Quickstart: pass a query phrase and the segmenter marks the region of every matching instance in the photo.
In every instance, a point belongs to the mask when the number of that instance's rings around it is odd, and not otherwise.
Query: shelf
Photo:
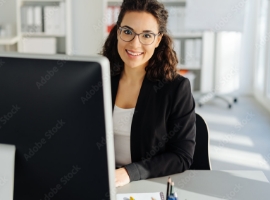
[[[163,3],[165,7],[168,6],[186,6],[186,0],[177,0],[179,1],[173,0],[175,1],[171,0],[166,0],[168,1],[164,1],[160,2]]]
[[[12,45],[18,42],[20,38],[19,36],[15,36],[13,37],[0,37],[0,45]]]
[[[31,33],[22,33],[22,37],[66,37],[66,35],[53,34],[39,33],[33,33],[29,32]]]
[[[185,0],[162,0],[161,3],[184,3],[187,1]],[[106,2],[111,3],[121,3],[124,1],[122,0],[109,0]]]
[[[185,6],[186,4],[186,0],[164,0],[162,1],[159,2],[163,4],[166,6]],[[116,5],[120,6],[122,4],[123,0],[107,0],[108,5],[111,6],[118,6]]]
[[[124,1],[122,0],[107,0],[108,3],[122,3]]]
[[[191,66],[179,65],[178,63],[177,68],[177,69],[184,70],[200,70],[201,68],[201,66]]]
[[[44,3],[51,2],[62,2],[65,0],[19,0],[22,2],[46,2]]]
[[[29,39],[36,38],[40,39],[44,41],[49,38],[56,38],[56,53],[70,54],[73,48],[72,41],[72,15],[71,0],[17,0],[17,30],[18,34],[22,39],[29,38]],[[64,24],[65,28],[65,33],[61,27],[58,31],[40,32],[35,32],[30,29],[22,31],[22,6],[36,7],[55,6],[62,10],[59,15],[58,15],[54,15],[54,12],[50,11],[50,16],[57,17],[61,20],[61,24]],[[23,40],[19,40],[18,45],[18,52],[24,52],[25,49],[24,46],[27,46],[27,42],[31,44],[31,41]],[[41,18],[45,16],[44,11],[39,11],[37,15],[41,15]],[[42,26],[45,26],[44,21],[42,21]],[[63,14],[64,12],[65,16],[61,15],[60,14]],[[47,14],[49,12],[47,9]],[[53,9],[52,7],[49,9]],[[25,19],[25,15],[24,17],[23,19]],[[33,47],[34,49],[34,44]]]
[[[184,33],[175,34],[171,34],[172,37],[175,38],[199,38],[203,37],[203,33],[199,32],[182,32]]]

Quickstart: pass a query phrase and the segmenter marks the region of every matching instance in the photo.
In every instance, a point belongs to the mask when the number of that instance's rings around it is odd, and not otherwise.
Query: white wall
[[[0,24],[3,24],[10,23],[12,26],[14,36],[16,33],[16,0],[0,0]],[[2,51],[4,50],[4,46],[0,45],[0,51]]]
[[[0,24],[4,24],[8,23],[12,24],[13,33],[15,34],[16,32],[16,0],[0,0]]]
[[[104,0],[74,0],[72,3],[72,22],[73,32],[72,30],[73,37],[72,41],[73,45],[73,51],[75,55],[85,55],[96,54],[100,52],[102,45],[103,45],[106,27],[105,26],[106,15],[105,11],[106,1]]]

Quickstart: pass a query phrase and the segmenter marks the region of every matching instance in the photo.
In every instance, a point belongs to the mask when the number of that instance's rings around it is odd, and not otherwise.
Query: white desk
[[[216,171],[214,170],[210,171],[206,171],[188,170],[183,173],[170,176],[175,183],[175,190],[178,194],[178,200],[219,200],[223,199],[240,200],[259,200],[270,199],[270,185],[268,181],[263,172],[259,171]],[[117,193],[133,193],[156,192],[163,192],[166,196],[166,185],[168,178],[167,176],[165,177],[157,178],[139,181],[132,182],[129,184],[119,188],[117,188]]]

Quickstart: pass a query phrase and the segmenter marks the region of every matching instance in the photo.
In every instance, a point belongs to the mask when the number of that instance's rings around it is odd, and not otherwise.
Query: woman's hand
[[[115,183],[116,187],[123,186],[129,183],[130,181],[129,175],[128,174],[125,168],[118,168],[120,169],[116,169],[115,172]]]

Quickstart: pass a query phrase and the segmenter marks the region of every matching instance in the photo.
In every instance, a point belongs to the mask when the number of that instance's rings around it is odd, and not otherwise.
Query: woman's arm
[[[142,160],[138,162],[134,162],[130,164],[125,166],[131,182],[133,181],[150,178],[164,176],[185,171],[190,167],[192,163],[195,146],[196,128],[195,122],[196,118],[195,113],[195,103],[191,91],[190,84],[188,79],[184,78],[178,85],[177,89],[174,93],[172,101],[172,109],[169,117],[167,123],[167,133],[166,137],[161,138],[166,146],[166,151],[158,155],[155,155],[147,159]]]

